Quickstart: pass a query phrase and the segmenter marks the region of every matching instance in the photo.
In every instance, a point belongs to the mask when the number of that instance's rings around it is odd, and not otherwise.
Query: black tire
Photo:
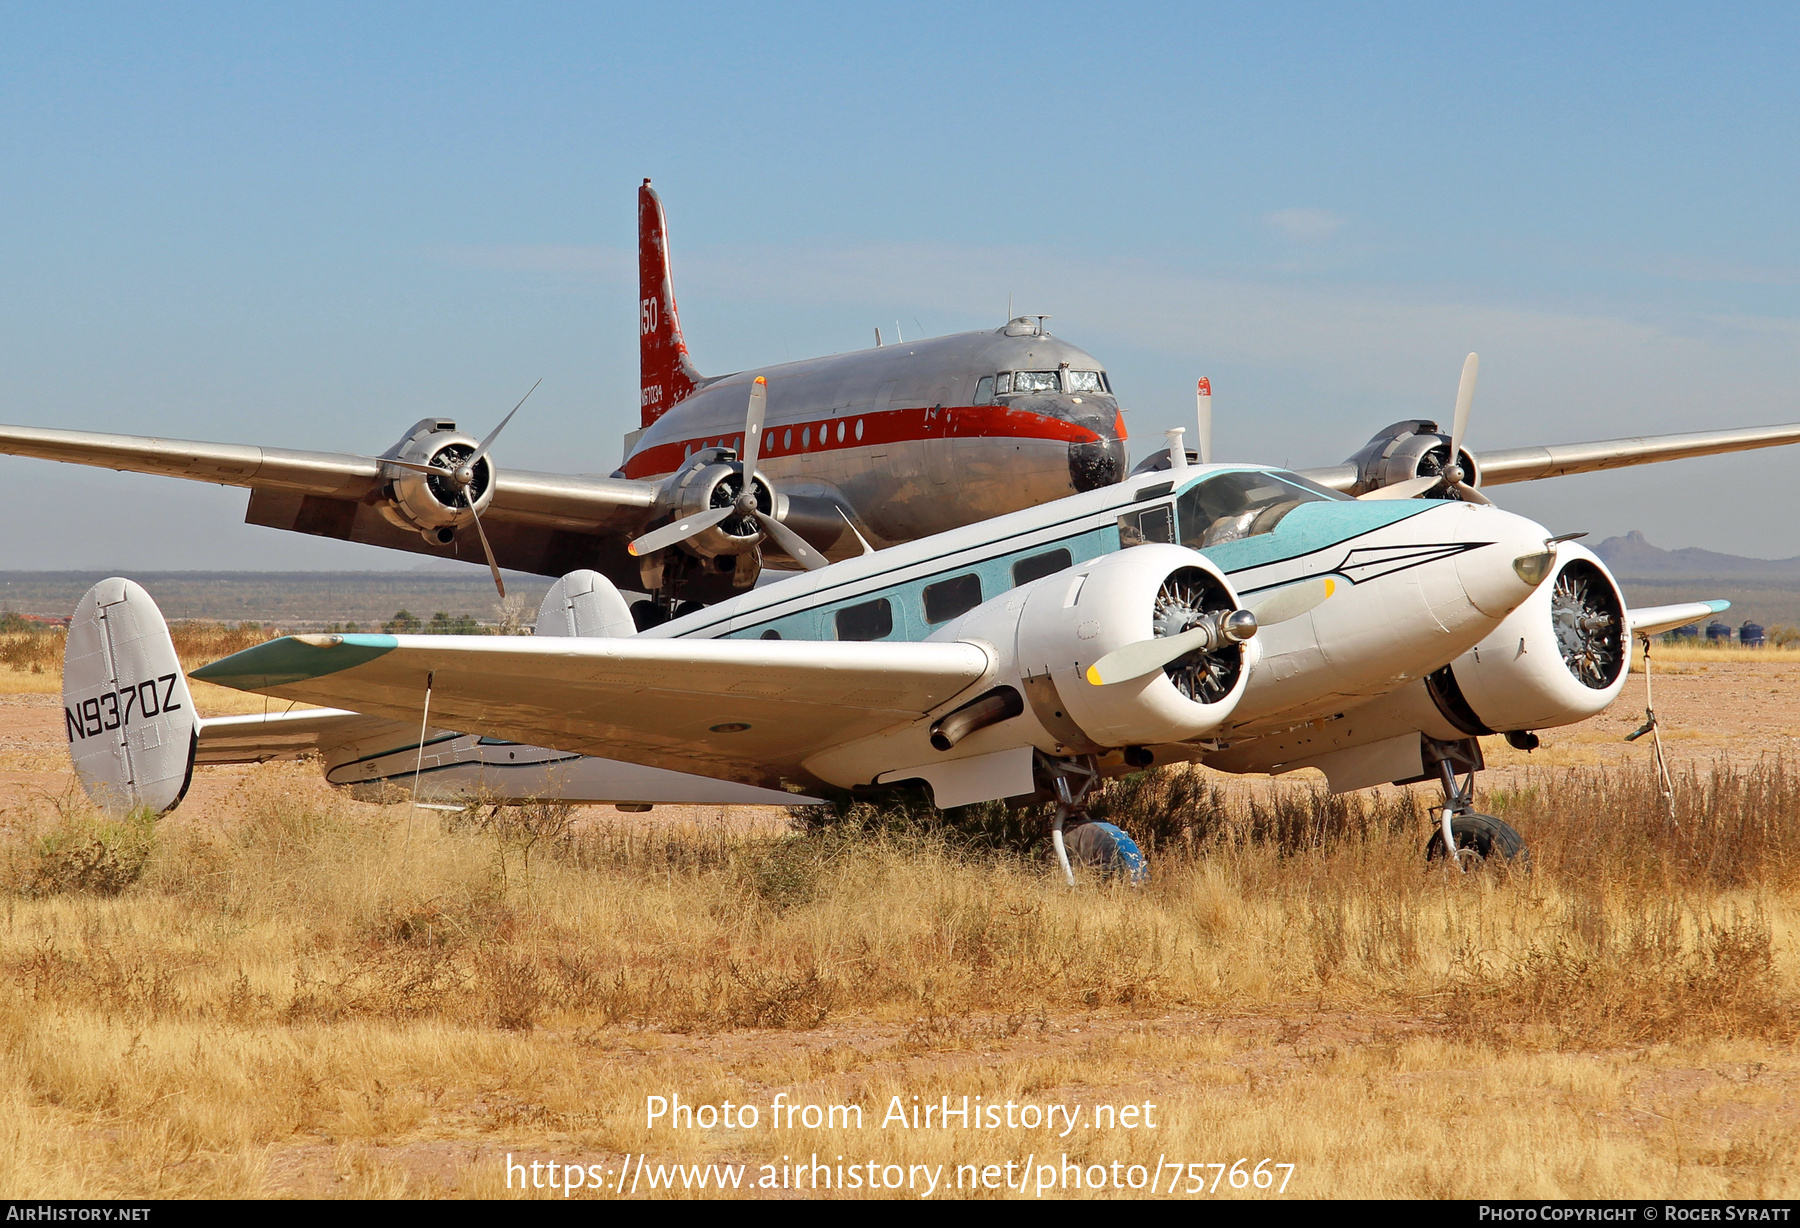
[[[1516,829],[1493,816],[1470,812],[1453,818],[1451,826],[1460,860],[1465,868],[1472,868],[1463,854],[1472,853],[1483,863],[1497,859],[1523,868],[1529,865],[1530,859],[1522,837]],[[1427,845],[1426,857],[1429,864],[1444,858],[1444,841],[1440,823]]]

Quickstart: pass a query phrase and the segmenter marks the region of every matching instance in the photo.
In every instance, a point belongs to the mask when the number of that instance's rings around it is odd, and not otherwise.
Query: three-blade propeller
[[[1308,613],[1329,598],[1343,581],[1335,576],[1313,577],[1277,589],[1240,610],[1205,617],[1196,625],[1176,635],[1137,641],[1108,653],[1090,666],[1085,676],[1091,685],[1109,685],[1145,676],[1193,652],[1218,648],[1252,638],[1261,627],[1278,624]]]
[[[744,451],[738,466],[742,475],[742,484],[737,497],[732,503],[688,517],[635,538],[626,548],[633,557],[642,557],[686,540],[732,517],[752,518],[780,549],[809,571],[829,565],[830,561],[803,540],[800,535],[757,507],[754,479],[766,411],[766,379],[758,375],[752,385],[744,435]]]
[[[485,457],[491,446],[541,382],[541,377],[469,456],[452,466],[422,463],[383,457],[371,458],[379,463],[417,472],[445,480],[453,486],[470,513],[499,595],[505,597],[504,583],[493,551],[482,526],[473,491],[476,464]]]
[[[1461,375],[1453,419],[1448,461],[1439,474],[1423,476],[1367,492],[1358,498],[1369,501],[1412,498],[1442,488],[1452,490],[1459,499],[1490,506],[1492,502],[1476,488],[1468,484],[1461,463],[1463,441],[1469,422],[1479,363],[1477,354],[1471,353],[1466,357]]]

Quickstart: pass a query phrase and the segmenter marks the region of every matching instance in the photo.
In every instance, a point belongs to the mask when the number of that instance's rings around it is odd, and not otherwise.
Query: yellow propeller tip
[[[1336,585],[1334,580],[1327,578],[1325,581],[1325,596],[1328,598],[1334,594]]]
[[[754,383],[758,385],[766,385],[766,378],[759,375],[754,379]]]
[[[1104,685],[1103,681],[1096,667],[1090,666],[1085,675],[1087,681],[1091,684],[1097,686]]]
[[[635,543],[628,543],[627,548],[628,553],[633,557],[637,557],[638,553],[637,548]]]

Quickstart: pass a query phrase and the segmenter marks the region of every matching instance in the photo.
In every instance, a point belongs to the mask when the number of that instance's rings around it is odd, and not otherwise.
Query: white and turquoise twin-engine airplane
[[[923,781],[940,807],[1036,795],[1059,799],[1054,845],[1063,857],[1065,820],[1084,835],[1068,842],[1087,860],[1136,862],[1123,837],[1083,821],[1082,796],[1097,778],[1155,765],[1192,761],[1237,774],[1321,768],[1335,792],[1389,782],[1439,780],[1446,791],[1436,847],[1513,855],[1521,843],[1510,827],[1470,811],[1472,788],[1457,779],[1483,766],[1477,736],[1501,732],[1517,745],[1602,712],[1621,691],[1635,640],[1724,607],[1704,602],[1631,611],[1602,561],[1566,536],[1488,503],[1457,467],[1357,499],[1291,472],[1255,465],[1190,464],[1176,445],[1170,468],[843,562],[752,591],[635,634],[623,598],[600,576],[580,576],[592,622],[616,635],[508,637],[291,635],[195,670],[207,682],[420,726],[422,721],[476,735],[769,790],[871,789]],[[1457,409],[1459,444],[1474,383],[1471,355]]]

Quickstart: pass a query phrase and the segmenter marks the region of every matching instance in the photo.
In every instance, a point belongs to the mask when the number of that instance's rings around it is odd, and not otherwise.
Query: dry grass
[[[1421,861],[1426,821],[1406,792],[1326,800],[1301,787],[1226,794],[1201,772],[1145,776],[1110,789],[1107,812],[1156,848],[1155,880],[1144,890],[1090,883],[1071,893],[991,821],[948,835],[900,822],[749,838],[727,823],[574,822],[554,808],[478,822],[322,798],[303,764],[258,768],[228,824],[164,823],[135,878],[100,892],[56,861],[98,831],[79,807],[12,815],[0,868],[0,1189],[10,1196],[504,1193],[504,1152],[614,1166],[627,1151],[686,1162],[842,1154],[895,1163],[999,1163],[1066,1151],[1091,1163],[1274,1156],[1300,1165],[1291,1193],[1370,1196],[1791,1195],[1800,1184],[1800,951],[1800,780],[1774,765],[1684,778],[1672,827],[1641,775],[1547,772],[1488,803],[1529,831],[1533,868],[1456,877]],[[967,1095],[1068,1103],[1158,1102],[1161,1128],[1133,1133],[912,1134],[874,1128],[891,1096]],[[857,1101],[871,1117],[864,1131],[646,1132],[643,1098],[676,1091],[691,1102]]]

